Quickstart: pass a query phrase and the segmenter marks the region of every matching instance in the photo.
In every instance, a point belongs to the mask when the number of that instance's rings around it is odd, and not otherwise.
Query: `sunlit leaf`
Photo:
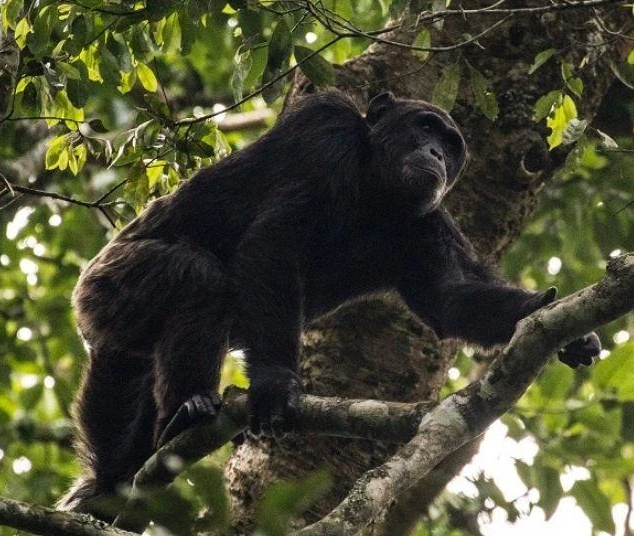
[[[14,38],[19,48],[24,48],[26,43],[27,34],[31,32],[32,30],[31,26],[27,18],[23,17],[17,24],[15,28]]]
[[[547,125],[552,131],[547,139],[550,149],[552,149],[562,144],[563,140],[563,135],[569,123],[573,120],[577,119],[577,111],[575,103],[568,95],[564,95],[563,98],[558,99],[552,112],[547,119]]]
[[[146,65],[142,63],[138,63],[136,70],[138,78],[141,83],[145,89],[152,92],[156,92],[158,88],[158,82],[156,76],[151,68]]]
[[[2,30],[6,33],[9,28],[15,28],[16,23],[19,16],[22,12],[24,0],[6,0],[2,9]]]
[[[64,135],[55,138],[51,141],[45,155],[45,165],[46,169],[53,169],[58,167],[58,163],[60,155],[67,145],[67,137]]]

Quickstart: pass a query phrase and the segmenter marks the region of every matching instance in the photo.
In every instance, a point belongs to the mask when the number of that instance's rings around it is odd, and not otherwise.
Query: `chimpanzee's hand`
[[[593,358],[599,355],[601,348],[601,343],[596,333],[592,332],[584,336],[571,342],[564,348],[558,352],[559,360],[572,368],[576,368],[580,365],[590,366],[593,362]]]
[[[260,364],[255,366],[250,370],[249,407],[249,428],[254,435],[280,438],[293,431],[296,426],[299,397],[302,391],[299,379],[294,372],[285,367],[277,365],[264,365]]]
[[[571,342],[564,348],[558,352],[559,360],[572,368],[576,368],[580,365],[591,366],[594,357],[598,356],[601,350],[601,343],[596,333],[592,332],[584,336]],[[555,300],[557,290],[555,287],[551,287],[544,292],[537,292],[531,299],[526,302],[525,309],[525,314],[527,315],[542,307],[546,306]]]
[[[528,316],[533,312],[553,302],[556,297],[557,291],[556,287],[549,287],[546,291],[540,292],[535,292],[533,296],[528,299],[525,303],[522,312],[524,316]]]

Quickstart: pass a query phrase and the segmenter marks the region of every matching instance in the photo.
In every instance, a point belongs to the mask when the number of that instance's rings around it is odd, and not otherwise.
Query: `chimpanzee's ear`
[[[386,92],[378,95],[370,101],[366,115],[366,120],[369,125],[372,126],[380,119],[382,115],[394,106],[396,102],[394,95],[390,92]]]

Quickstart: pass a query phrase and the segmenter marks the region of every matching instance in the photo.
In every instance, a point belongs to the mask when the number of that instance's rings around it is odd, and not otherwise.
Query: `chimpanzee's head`
[[[456,182],[466,162],[466,144],[456,125],[449,115],[441,109],[424,101],[397,99],[390,93],[382,93],[370,101],[366,116],[373,152],[373,166],[384,183],[381,188],[384,192],[402,198],[404,206],[414,206],[420,214],[436,209],[444,196]]]

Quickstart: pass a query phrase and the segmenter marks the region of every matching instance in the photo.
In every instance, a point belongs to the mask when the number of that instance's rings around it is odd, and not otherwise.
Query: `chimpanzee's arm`
[[[514,287],[501,280],[487,264],[477,259],[470,245],[457,229],[448,214],[442,211],[436,211],[421,219],[417,226],[420,234],[419,246],[413,247],[399,289],[409,307],[441,337],[456,337],[485,346],[506,342],[510,339],[519,320],[554,300],[556,292],[554,288],[543,292],[533,292]],[[561,356],[563,361],[572,366],[592,363],[592,356],[600,352],[600,344],[596,335],[590,334],[578,341],[573,341],[565,350],[570,352]]]
[[[301,199],[280,199],[268,210],[264,210],[252,224],[238,246],[231,269],[232,286],[235,294],[231,307],[235,307],[233,334],[245,348],[250,386],[249,394],[251,431],[256,434],[281,435],[294,427],[296,409],[301,388],[297,374],[300,332],[302,325],[302,287],[300,273],[302,241],[308,214],[301,208]]]

